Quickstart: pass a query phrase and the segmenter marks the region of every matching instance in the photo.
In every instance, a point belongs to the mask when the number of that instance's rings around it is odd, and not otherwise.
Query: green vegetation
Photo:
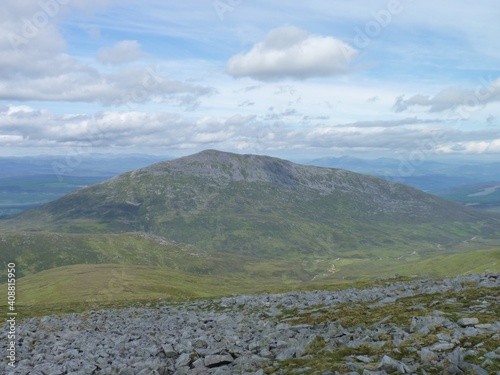
[[[469,315],[463,313],[473,306],[488,303],[490,307],[485,312],[472,314],[482,323],[495,323],[500,315],[500,306],[497,302],[500,298],[500,288],[479,288],[467,289],[462,291],[449,291],[443,294],[427,294],[399,299],[395,302],[381,306],[347,303],[339,305],[332,309],[320,309],[313,307],[310,312],[300,313],[292,311],[282,318],[291,324],[306,324],[319,325],[331,322],[338,322],[344,327],[373,327],[380,323],[396,325],[400,327],[409,327],[413,316],[428,316],[435,310],[443,311],[443,316],[453,321]],[[344,373],[348,370],[345,356],[374,355],[381,357],[386,354],[395,359],[412,358],[418,363],[418,351],[407,349],[417,344],[424,346],[429,346],[438,341],[437,333],[450,333],[446,328],[440,327],[425,335],[415,335],[396,347],[389,335],[381,333],[378,339],[386,343],[381,347],[362,345],[358,348],[340,347],[332,347],[321,337],[317,337],[309,346],[307,350],[312,356],[280,362],[279,368],[290,374],[296,369],[311,368],[302,374],[320,374],[328,370]],[[464,337],[460,345],[466,347],[471,347],[481,343],[477,348],[480,353],[484,353],[496,350],[500,344],[500,340],[493,332],[472,337]],[[479,364],[485,359],[478,355],[465,360]],[[279,369],[270,367],[265,372],[271,374]],[[500,370],[496,365],[489,370]],[[376,369],[377,363],[371,365]],[[432,367],[425,370],[432,371]],[[414,308],[419,305],[419,309]]]
[[[483,302],[491,305],[487,312],[481,313],[474,312],[474,317],[479,318],[482,323],[495,323],[500,315],[500,306],[497,302],[500,297],[500,288],[473,288],[462,291],[451,291],[441,294],[424,294],[411,297],[401,298],[395,303],[382,306],[375,306],[364,304],[344,303],[331,310],[319,310],[315,308],[314,312],[298,314],[294,311],[285,317],[292,324],[320,324],[332,321],[339,321],[343,327],[370,326],[383,320],[384,324],[393,323],[399,326],[409,327],[413,316],[429,315],[429,309],[442,311],[446,317],[456,320],[464,316],[463,312],[473,306]],[[415,305],[422,308],[414,309]]]
[[[0,261],[3,265],[14,261],[17,266],[18,277],[27,275],[57,267],[78,264],[101,264],[105,263],[139,265],[167,266],[173,269],[199,268],[201,272],[203,266],[202,253],[196,251],[190,246],[173,243],[161,238],[143,233],[138,233],[98,235],[47,233],[35,233],[16,233],[0,235]],[[5,270],[0,270],[0,281],[5,281]],[[217,270],[216,266],[211,270]]]

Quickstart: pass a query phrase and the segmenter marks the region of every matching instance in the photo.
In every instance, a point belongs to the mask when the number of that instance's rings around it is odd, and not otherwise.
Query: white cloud
[[[173,149],[193,149],[213,148],[251,152],[267,152],[275,150],[313,150],[336,151],[341,150],[383,152],[388,151],[406,153],[424,148],[427,153],[443,152],[466,153],[490,153],[499,151],[499,132],[495,129],[470,131],[451,129],[429,123],[423,124],[417,119],[406,119],[390,121],[380,121],[378,127],[365,123],[354,123],[349,126],[317,125],[309,129],[305,129],[288,126],[281,122],[267,121],[254,115],[186,117],[167,112],[149,113],[136,111],[124,112],[106,112],[90,115],[71,114],[61,115],[27,106],[10,106],[0,107],[0,147],[42,147],[56,149],[79,147],[87,149],[140,149],[149,151]]]
[[[27,61],[18,68],[15,75],[4,75],[0,77],[0,100],[19,101],[79,102],[92,103],[98,103],[105,106],[120,106],[125,105],[132,109],[142,103],[153,101],[167,103],[174,106],[192,109],[198,106],[200,98],[215,93],[212,88],[170,78],[163,73],[161,66],[138,67],[122,69],[114,73],[103,73],[91,67],[84,65],[64,54],[60,54],[51,58],[42,56],[38,59],[33,61]],[[16,60],[9,61],[0,57],[0,71],[8,69]]]
[[[454,145],[444,145],[438,148],[438,151],[442,153],[449,153],[472,154],[489,154],[500,153],[500,138],[488,140],[480,141],[468,141],[460,142]]]
[[[447,88],[441,91],[432,97],[428,95],[417,94],[407,99],[403,96],[398,97],[394,106],[395,112],[402,112],[407,110],[411,107],[416,106],[428,107],[430,112],[441,112],[447,110],[453,110],[459,107],[468,107],[477,108],[491,103],[500,101],[500,78],[487,83],[484,83],[475,90],[460,88]]]
[[[2,11],[0,15],[0,49],[4,51],[7,47],[12,50],[35,51],[59,49],[65,44],[58,26],[60,19],[70,11],[75,11],[79,13],[85,13],[89,15],[100,10],[105,9],[108,5],[116,0],[26,0],[20,2],[11,1],[2,3]]]
[[[286,26],[275,29],[268,33],[264,40],[255,44],[250,51],[241,53],[231,58],[228,63],[227,68],[228,73],[234,77],[249,77],[263,81],[271,81],[289,78],[301,80],[314,77],[328,76],[348,72],[349,64],[357,53],[353,48],[346,43],[333,37],[312,35],[301,29],[293,26]]]
[[[7,106],[0,109],[0,147],[11,147],[15,145],[21,147],[58,147],[62,148],[80,146],[90,148],[125,148],[132,147],[148,149],[152,147],[161,148],[181,148],[189,146],[200,147],[206,144],[219,145],[224,142],[231,142],[232,137],[239,132],[244,132],[241,128],[253,121],[254,116],[208,117],[201,117],[188,120],[174,113],[150,113],[133,111],[129,112],[107,112],[99,113],[93,116],[85,115],[58,115],[45,110],[39,110],[26,106]]]
[[[141,47],[138,41],[134,40],[125,40],[115,44],[114,46],[110,47],[103,48],[99,51],[97,55],[97,59],[102,62],[112,64],[120,64],[137,60],[146,54],[142,51],[141,52]]]
[[[67,46],[58,26],[62,14],[66,13],[72,8],[86,12],[105,6],[111,1],[84,0],[74,0],[68,3],[56,0],[52,2],[28,0],[20,6],[13,2],[4,5],[0,17],[0,72],[0,100],[13,101],[38,101],[96,103],[106,106],[127,106],[134,109],[139,103],[158,102],[187,109],[193,109],[199,105],[201,97],[210,95],[214,92],[212,88],[170,78],[162,72],[160,66],[148,66],[129,68],[116,68],[112,70],[102,71],[87,62],[85,63],[65,52]],[[98,56],[102,62],[117,64],[135,60],[143,55],[139,42],[132,40],[124,40],[111,47],[102,49]]]
[[[11,147],[19,145],[23,143],[24,139],[22,136],[16,135],[6,135],[0,134],[0,144],[4,147]]]
[[[353,123],[336,125],[336,127],[353,128],[387,128],[404,126],[434,123],[435,124],[441,122],[440,120],[436,119],[423,120],[416,117],[411,118],[407,118],[399,120],[383,120],[361,121],[355,122]]]

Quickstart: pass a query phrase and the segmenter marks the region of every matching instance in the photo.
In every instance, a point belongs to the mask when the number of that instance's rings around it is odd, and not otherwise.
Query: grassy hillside
[[[419,260],[410,258],[372,262],[365,260],[328,259],[297,262],[277,261],[251,262],[247,260],[239,271],[229,268],[214,275],[204,275],[163,266],[158,267],[133,265],[101,264],[97,265],[87,264],[58,267],[20,278],[17,283],[18,310],[22,316],[26,316],[57,312],[71,312],[103,307],[118,307],[164,300],[176,301],[194,298],[204,298],[246,293],[273,292],[302,289],[335,289],[354,285],[362,286],[364,282],[373,282],[377,277],[399,273],[401,277],[412,275],[450,276],[471,273],[479,273],[487,270],[500,272],[500,249],[475,251]],[[6,301],[1,301],[0,306],[5,306]]]
[[[12,261],[16,263],[18,276],[24,276],[57,267],[79,264],[121,264],[149,266],[164,266],[174,270],[182,270],[202,274],[216,273],[228,267],[235,270],[239,270],[240,258],[236,256],[231,258],[208,254],[189,245],[172,242],[150,234],[140,233],[131,233],[98,235],[33,232],[31,233],[22,233],[0,234],[0,264],[6,264]],[[6,266],[0,270],[0,283],[6,280]]]

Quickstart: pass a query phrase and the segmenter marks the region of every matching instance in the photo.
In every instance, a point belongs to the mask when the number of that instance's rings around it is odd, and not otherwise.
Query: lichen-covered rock
[[[457,322],[460,326],[465,327],[477,325],[479,322],[480,321],[476,318],[472,317],[473,318],[460,318]]]

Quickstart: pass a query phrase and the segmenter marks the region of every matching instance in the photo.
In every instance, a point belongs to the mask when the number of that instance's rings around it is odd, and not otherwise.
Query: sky
[[[27,0],[5,2],[0,13],[0,156],[48,154],[76,155],[94,152],[133,153],[180,156],[209,149],[297,158],[334,156],[389,157],[417,160],[446,156],[499,158],[500,152],[500,7],[497,0],[468,1],[464,0],[352,0],[267,1],[234,0]]]

